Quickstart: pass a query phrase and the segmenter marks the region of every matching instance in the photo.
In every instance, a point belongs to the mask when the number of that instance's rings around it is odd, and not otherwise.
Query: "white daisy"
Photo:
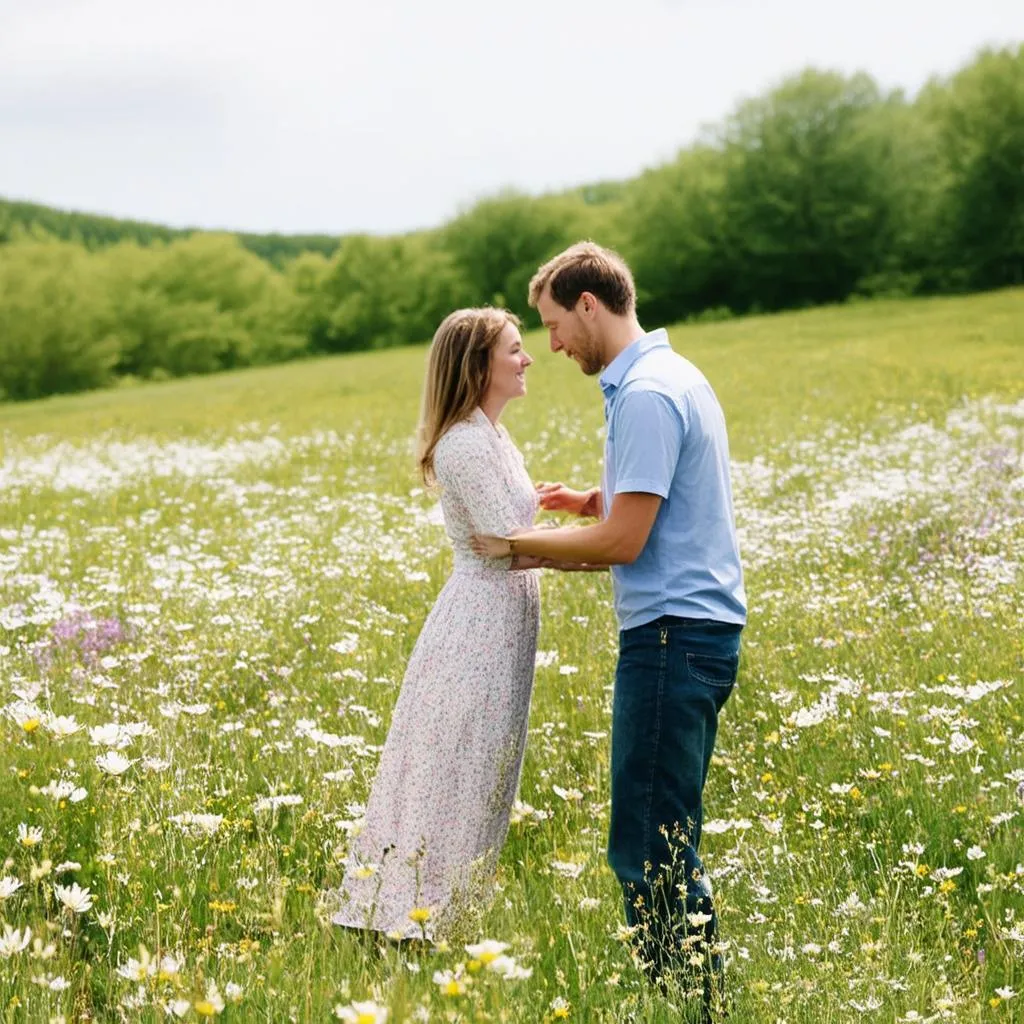
[[[532,974],[532,968],[525,968],[521,966],[511,957],[500,955],[487,964],[487,969],[492,972],[507,980],[524,980],[530,978]]]
[[[485,940],[476,944],[469,944],[464,947],[467,953],[475,959],[486,965],[495,960],[509,948],[509,944],[490,940]]]
[[[73,883],[69,888],[58,884],[54,884],[54,894],[66,909],[74,913],[82,914],[92,908],[93,898],[88,888],[83,889],[78,883]]]
[[[104,754],[96,756],[95,761],[98,768],[106,774],[113,776],[119,776],[126,772],[133,762],[115,750],[108,750]]]
[[[18,827],[18,840],[20,844],[25,847],[30,848],[35,846],[42,842],[43,834],[42,828],[38,826],[30,826],[25,823],[20,823]]]
[[[25,949],[31,938],[31,931],[27,926],[23,934],[5,924],[3,928],[3,934],[0,938],[0,957],[9,958]]]
[[[143,961],[133,958],[129,958],[126,962],[118,966],[116,973],[125,978],[131,981],[136,981],[140,982],[145,981],[147,977],[154,975],[156,971],[156,965],[150,961]]]
[[[18,878],[11,876],[6,876],[0,879],[0,902],[5,901],[24,885]]]
[[[199,834],[211,836],[217,832],[223,820],[223,815],[185,812],[168,818],[188,834]]]
[[[62,739],[75,734],[81,730],[82,726],[73,715],[68,716],[52,716],[48,717],[45,724],[48,729],[55,738]]]
[[[301,805],[303,801],[303,796],[294,794],[285,794],[287,795],[271,796],[262,798],[255,803],[254,808],[254,812],[259,813],[271,810],[275,810],[280,807]]]
[[[91,745],[114,747],[126,746],[130,741],[130,737],[124,733],[119,723],[113,722],[89,728],[90,741]]]
[[[347,1024],[386,1024],[389,1012],[387,1008],[380,1006],[375,1001],[356,1001],[347,1006],[336,1005],[334,1009],[334,1016]]]

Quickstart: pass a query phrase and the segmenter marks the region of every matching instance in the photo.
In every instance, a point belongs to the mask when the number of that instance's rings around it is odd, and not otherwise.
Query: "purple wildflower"
[[[94,664],[110,649],[127,639],[128,633],[117,616],[97,617],[85,610],[76,610],[52,625],[49,645],[36,652],[36,658],[40,668],[50,668],[54,655],[60,652],[76,652],[87,664]]]

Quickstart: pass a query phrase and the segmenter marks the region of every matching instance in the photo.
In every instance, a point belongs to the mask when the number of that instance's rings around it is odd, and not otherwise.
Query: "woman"
[[[507,402],[526,394],[525,370],[533,361],[523,348],[516,316],[501,309],[456,310],[439,326],[430,349],[419,433],[419,467],[426,482],[439,484],[445,525],[454,549],[454,569],[428,617],[410,659],[367,806],[365,826],[352,845],[341,890],[342,909],[331,918],[337,925],[383,932],[393,938],[430,937],[453,926],[465,912],[483,903],[506,832],[522,764],[533,679],[539,620],[539,592],[535,558],[484,559],[471,552],[470,538],[473,532],[503,534],[532,525],[538,501],[521,456],[498,421]]]

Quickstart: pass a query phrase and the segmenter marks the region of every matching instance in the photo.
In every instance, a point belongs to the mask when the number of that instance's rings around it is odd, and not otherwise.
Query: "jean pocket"
[[[710,686],[724,688],[731,688],[736,680],[739,659],[738,655],[715,656],[692,652],[687,652],[686,657],[687,669],[690,677],[699,682]]]

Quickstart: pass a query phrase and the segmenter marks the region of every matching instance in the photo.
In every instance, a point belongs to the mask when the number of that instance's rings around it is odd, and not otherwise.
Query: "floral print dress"
[[[394,937],[436,936],[452,929],[466,915],[473,916],[486,903],[517,789],[525,746],[539,626],[539,585],[536,571],[510,571],[508,559],[483,559],[472,552],[469,542],[473,532],[501,535],[532,525],[537,509],[537,499],[521,455],[503,428],[496,428],[479,408],[470,418],[449,428],[435,449],[435,468],[445,525],[454,549],[454,567],[424,625],[409,662],[366,809],[365,825],[350,849],[340,894],[341,908],[331,919],[340,926],[378,930]]]

